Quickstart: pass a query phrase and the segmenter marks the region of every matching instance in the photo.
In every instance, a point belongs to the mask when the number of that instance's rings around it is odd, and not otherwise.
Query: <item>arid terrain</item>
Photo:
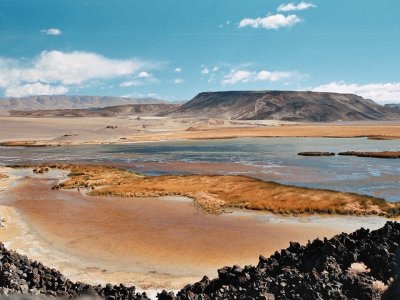
[[[252,120],[252,114],[228,119],[223,112],[203,116],[186,114],[206,98],[202,94],[188,106],[173,104],[129,104],[104,108],[13,111],[7,116],[0,117],[0,146],[5,146],[0,169],[0,239],[8,247],[59,270],[72,280],[96,284],[107,283],[133,285],[153,295],[162,289],[177,290],[200,279],[202,275],[217,276],[216,270],[224,265],[253,265],[260,254],[268,256],[295,240],[302,243],[315,238],[331,237],[340,232],[350,232],[362,226],[375,229],[383,225],[387,219],[396,220],[400,212],[396,191],[397,173],[384,173],[378,180],[377,173],[385,171],[387,164],[376,170],[370,162],[367,175],[353,171],[354,180],[361,176],[356,192],[344,192],[339,188],[347,183],[342,174],[334,175],[342,182],[335,189],[315,187],[315,181],[327,185],[331,180],[327,174],[319,181],[319,172],[324,171],[319,164],[333,163],[317,159],[352,159],[397,157],[398,151],[390,146],[400,138],[400,121],[393,119],[395,107],[386,109],[354,96],[336,100],[359,111],[370,105],[379,112],[373,114],[379,121],[354,116],[341,122],[299,122],[312,115],[304,115],[295,122],[286,119]],[[279,163],[285,156],[275,158],[260,156],[253,161],[251,150],[242,149],[247,142],[255,143],[258,153],[285,150],[292,161],[286,166]],[[311,144],[303,156],[297,156],[300,138],[329,138],[329,143],[318,143],[326,152],[321,152]],[[374,145],[373,149],[353,152],[352,144],[342,143],[335,151],[326,147],[337,144],[334,138],[351,139],[354,144],[361,137],[364,145]],[[237,143],[239,147],[214,148],[217,144],[200,142],[217,142],[223,139]],[[226,161],[215,158],[219,148],[235,158]],[[120,147],[139,145],[144,142],[152,142],[138,152]],[[257,144],[258,138],[275,138],[271,145]],[[153,169],[166,175],[141,175],[139,170],[149,171]],[[310,159],[304,167],[292,158]],[[376,185],[376,190],[362,189],[367,184]],[[235,100],[238,111],[243,103],[243,98]],[[341,150],[355,157],[337,156]],[[295,185],[297,176],[304,177],[303,183]],[[379,188],[388,186],[389,192],[381,194]],[[176,157],[168,158],[168,150],[177,153]],[[278,143],[279,138],[299,138]],[[32,162],[28,165],[19,165],[18,160]],[[295,112],[284,109],[286,117]],[[386,143],[382,151],[378,151],[380,143]],[[182,148],[172,144],[184,141]],[[257,101],[258,108],[268,109]],[[11,161],[12,168],[3,167]],[[102,163],[104,158],[108,159],[108,165]],[[151,149],[157,143],[158,150]],[[201,152],[202,146],[209,152]]]
[[[9,178],[0,180],[6,190],[0,193],[0,213],[4,219],[4,226],[0,231],[0,239],[14,249],[60,270],[71,279],[95,284],[108,282],[132,285],[148,290],[165,288],[178,289],[186,284],[199,279],[202,275],[216,276],[216,270],[220,265],[238,263],[243,265],[255,262],[260,253],[267,255],[274,253],[276,248],[285,248],[292,239],[304,242],[315,237],[333,236],[338,230],[349,232],[360,226],[360,222],[371,228],[377,228],[385,222],[385,217],[337,217],[333,216],[309,217],[276,217],[240,209],[234,212],[234,205],[229,205],[223,215],[202,212],[219,201],[203,192],[197,195],[179,188],[194,183],[200,177],[176,178],[171,177],[161,178],[158,186],[152,187],[156,180],[110,167],[60,165],[47,171],[45,166],[25,169],[1,168],[0,173],[7,174]],[[234,177],[219,178],[203,177],[206,188],[215,192],[220,188],[232,188]],[[274,184],[265,183],[265,193],[276,193],[276,197],[286,197],[284,192],[306,190],[282,186],[278,190]],[[120,186],[130,190],[131,196],[136,192],[139,197],[127,197],[125,192],[119,196],[105,197],[107,189]],[[240,177],[234,183],[251,188],[264,183]],[[346,201],[358,201],[363,199],[355,195],[332,193]],[[197,203],[206,200],[201,206],[195,205],[188,196],[192,196]],[[137,191],[133,182],[139,183]],[[194,185],[192,191],[201,187]],[[263,221],[263,215],[268,217]]]
[[[241,137],[365,137],[377,139],[400,139],[400,122],[355,122],[333,123],[296,123],[281,121],[237,121],[216,119],[190,118],[143,117],[139,118],[119,117],[102,118],[98,117],[90,118],[37,118],[15,117],[0,117],[0,144],[6,146],[46,146],[92,144],[124,143],[189,139],[221,139]]]

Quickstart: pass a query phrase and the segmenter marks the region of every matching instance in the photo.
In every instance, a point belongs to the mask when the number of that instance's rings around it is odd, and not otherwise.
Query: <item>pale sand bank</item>
[[[384,218],[370,217],[334,217],[285,217],[262,213],[237,210],[231,215],[217,216],[205,215],[197,210],[189,201],[168,201],[172,198],[123,198],[89,197],[74,191],[52,191],[50,187],[64,177],[65,173],[52,173],[44,175],[29,175],[34,178],[24,178],[27,172],[22,170],[18,182],[0,194],[1,212],[8,213],[10,220],[7,227],[0,229],[0,240],[4,241],[9,247],[29,256],[61,271],[71,279],[95,284],[108,282],[129,284],[144,289],[180,289],[184,284],[198,280],[204,275],[215,277],[217,269],[225,265],[242,264],[257,264],[259,253],[267,256],[280,249],[288,246],[289,241],[295,240],[304,243],[309,239],[326,236],[330,237],[343,231],[350,232],[360,227],[378,228],[385,222]]]
[[[65,145],[98,144],[117,144],[156,141],[164,141],[194,139],[221,139],[241,137],[368,137],[380,139],[400,139],[400,122],[376,122],[296,123],[273,120],[249,120],[245,121],[210,119],[192,118],[165,118],[161,119],[141,118],[35,118],[8,117],[0,116],[0,143],[11,146],[25,146],[46,145],[50,146]],[[114,129],[106,128],[111,125]]]

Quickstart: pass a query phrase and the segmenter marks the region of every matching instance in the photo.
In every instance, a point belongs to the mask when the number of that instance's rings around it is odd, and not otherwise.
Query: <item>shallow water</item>
[[[194,280],[199,280],[204,274],[215,278],[217,269],[226,265],[241,264],[257,264],[259,254],[267,256],[282,248],[286,248],[290,241],[296,240],[303,243],[310,239],[328,237],[343,231],[350,232],[362,226],[373,229],[384,225],[385,219],[377,217],[365,218],[350,217],[346,218],[332,217],[285,217],[259,212],[234,210],[232,214],[220,215],[206,215],[194,207],[191,199],[179,197],[139,198],[98,197],[86,196],[77,191],[50,190],[65,174],[61,172],[42,175],[27,174],[25,170],[16,170],[22,178],[4,192],[0,193],[0,205],[12,206],[20,213],[28,228],[22,236],[16,236],[4,242],[11,243],[15,239],[23,240],[18,249],[32,257],[60,270],[73,280],[86,281],[93,283],[106,282],[108,278],[122,282],[127,278],[137,286],[149,288],[178,288]],[[122,273],[127,275],[117,277]]]
[[[29,162],[59,162],[111,164],[149,175],[170,174],[239,174],[277,182],[307,187],[324,188],[370,195],[383,198],[390,201],[400,201],[400,159],[388,159],[366,158],[336,156],[332,157],[301,157],[296,154],[302,151],[321,151],[338,152],[351,150],[358,151],[400,151],[400,140],[370,140],[366,138],[238,138],[240,139],[189,141],[159,142],[117,145],[92,145],[46,148],[0,148],[0,164],[7,164]]]

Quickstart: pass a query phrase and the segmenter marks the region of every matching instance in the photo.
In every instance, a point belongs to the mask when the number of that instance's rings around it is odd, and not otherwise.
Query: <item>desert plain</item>
[[[304,243],[317,237],[331,237],[340,232],[350,232],[362,226],[373,229],[381,226],[390,217],[397,216],[397,204],[374,197],[343,192],[284,185],[243,176],[187,175],[146,176],[119,168],[96,165],[75,165],[72,160],[66,164],[48,164],[44,162],[9,168],[0,168],[0,197],[4,228],[0,229],[0,239],[10,247],[61,271],[70,279],[94,284],[110,282],[134,285],[150,294],[162,289],[177,290],[186,284],[200,279],[203,274],[214,278],[219,267],[236,264],[255,264],[260,253],[267,257],[279,249],[287,247],[289,242],[294,240]],[[366,138],[380,140],[400,139],[400,124],[392,121],[381,122],[303,123],[280,121],[235,121],[222,119],[150,117],[74,118],[35,118],[2,116],[0,120],[0,142],[4,149],[20,149],[24,146],[41,148],[89,145],[128,145],[132,143],[190,140],[219,140],[247,137],[252,138],[302,137],[325,138]],[[218,164],[209,164],[204,170],[218,168]]]

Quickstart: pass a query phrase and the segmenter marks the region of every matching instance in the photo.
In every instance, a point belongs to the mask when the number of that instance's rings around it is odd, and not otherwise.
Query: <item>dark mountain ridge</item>
[[[136,115],[165,116],[172,117],[184,117],[189,118],[194,117],[239,120],[278,120],[302,122],[368,121],[400,121],[400,107],[396,105],[381,105],[372,101],[353,94],[347,94],[304,91],[224,91],[222,92],[204,92],[199,94],[191,100],[181,105],[151,98],[132,98],[110,97],[80,96],[37,96],[20,99],[0,99],[0,114],[11,114],[15,116],[54,117],[76,116],[89,117]]]
[[[263,120],[270,119],[292,121],[310,121],[319,122],[340,121],[395,120],[400,120],[400,112],[394,108],[382,106],[372,101],[353,94],[346,94],[303,91],[227,91],[225,92],[207,92],[201,93],[170,114],[172,116],[191,116],[214,117],[239,120]]]

